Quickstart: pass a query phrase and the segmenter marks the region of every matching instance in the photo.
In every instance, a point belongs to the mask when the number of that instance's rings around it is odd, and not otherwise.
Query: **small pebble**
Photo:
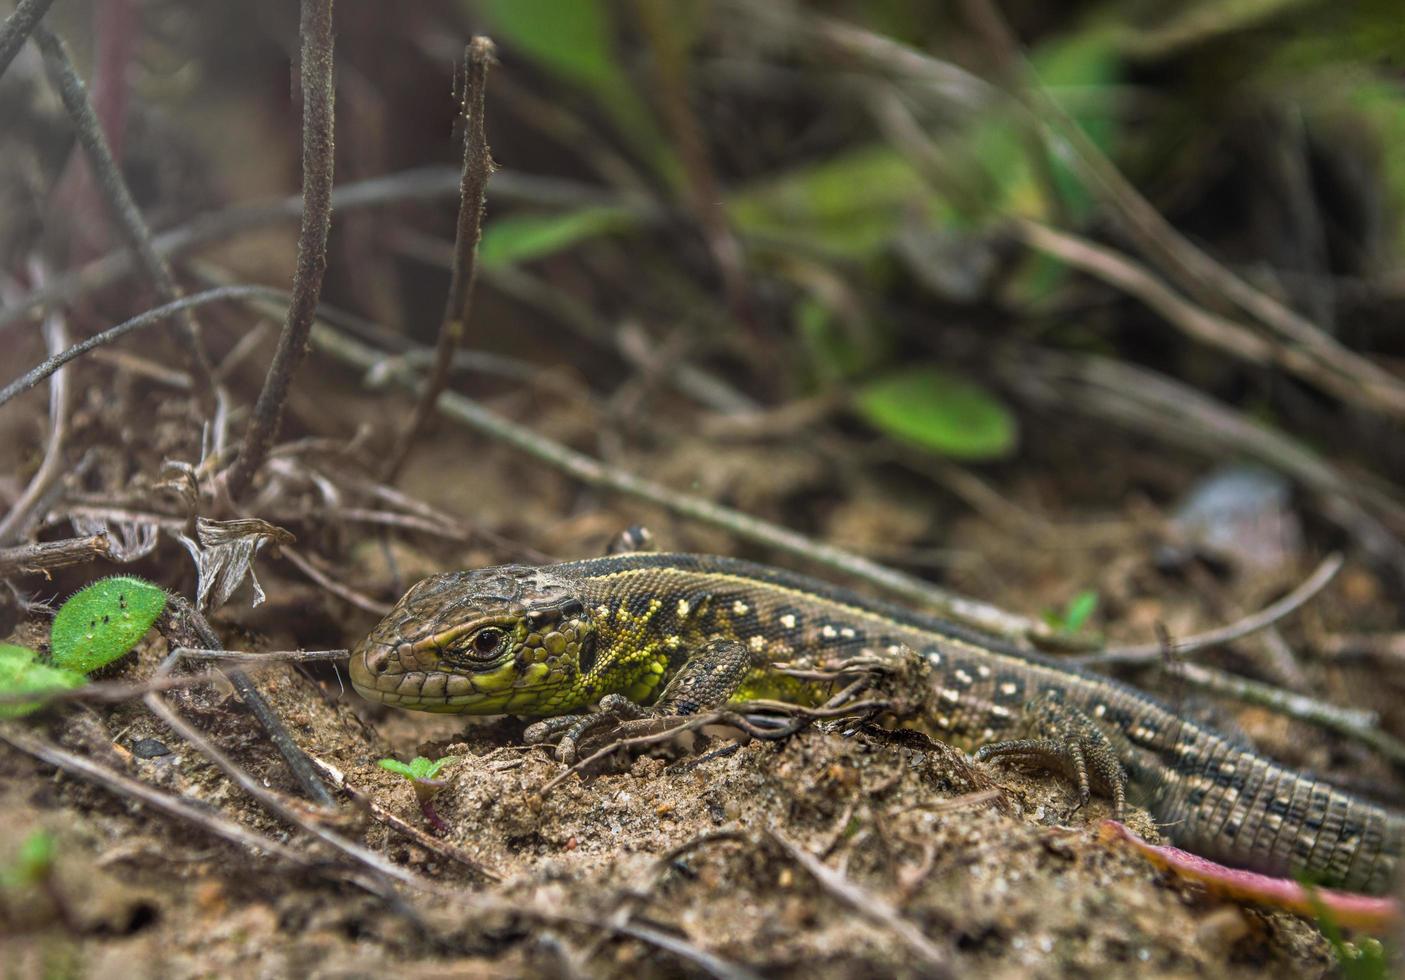
[[[171,754],[171,750],[161,742],[152,738],[143,738],[133,742],[130,747],[132,754],[141,759],[150,759]]]

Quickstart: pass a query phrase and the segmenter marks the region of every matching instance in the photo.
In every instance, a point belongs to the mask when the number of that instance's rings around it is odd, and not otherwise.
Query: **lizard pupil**
[[[473,647],[478,654],[487,656],[496,652],[500,646],[503,638],[503,631],[493,628],[487,628],[479,632],[473,639]]]
[[[592,633],[583,638],[580,644],[577,663],[579,675],[584,676],[589,675],[594,668],[597,660],[596,637]]]

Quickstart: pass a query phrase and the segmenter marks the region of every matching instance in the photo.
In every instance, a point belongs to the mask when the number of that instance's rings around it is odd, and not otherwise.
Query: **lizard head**
[[[540,568],[503,566],[478,571],[437,574],[415,584],[350,656],[352,686],[364,697],[396,706],[434,712],[485,714],[513,713],[552,714],[578,707],[580,680],[594,666],[596,633],[586,606],[573,583]]]

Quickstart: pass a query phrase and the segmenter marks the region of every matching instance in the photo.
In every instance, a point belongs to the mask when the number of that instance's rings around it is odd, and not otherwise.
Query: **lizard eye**
[[[498,652],[504,639],[504,632],[499,629],[490,627],[481,630],[474,635],[472,642],[474,652],[480,657],[490,657]]]
[[[584,607],[581,601],[577,599],[569,599],[560,608],[560,613],[563,618],[573,618],[581,616],[584,611]]]

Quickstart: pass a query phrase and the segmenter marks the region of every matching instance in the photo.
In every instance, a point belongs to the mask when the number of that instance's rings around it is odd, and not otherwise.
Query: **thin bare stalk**
[[[1174,669],[1178,678],[1199,689],[1246,703],[1262,706],[1280,714],[1309,723],[1368,746],[1397,766],[1405,766],[1405,742],[1383,730],[1378,715],[1372,711],[1342,707],[1318,699],[1196,663],[1177,662]]]
[[[42,24],[34,28],[34,36],[43,56],[46,71],[75,127],[79,140],[118,230],[162,301],[168,303],[180,298],[181,292],[168,265],[155,251],[150,230],[135,203],[103,133],[92,103],[61,39]],[[184,350],[196,385],[196,392],[207,415],[213,412],[215,387],[209,358],[200,337],[197,323],[188,312],[181,311],[172,335]]]
[[[331,795],[316,773],[310,761],[288,732],[281,719],[264,698],[245,671],[232,667],[225,672],[244,704],[259,723],[303,790],[320,805],[329,808],[335,805]],[[217,650],[221,648],[218,637],[200,612],[181,595],[169,596],[167,612],[158,623],[173,649],[156,673],[156,677],[164,676],[183,658],[180,650],[192,648],[187,640],[194,639],[200,645],[194,649]],[[162,709],[170,711],[156,693],[151,693],[145,698],[149,708],[160,715]]]
[[[10,64],[34,29],[45,15],[54,0],[20,0],[13,11],[0,27],[0,78],[4,75]]]
[[[189,804],[91,760],[73,754],[53,744],[10,726],[0,726],[0,740],[45,763],[79,778],[103,787],[116,795],[132,799],[174,818],[190,823],[213,835],[247,849],[256,854],[261,852],[308,868],[318,862],[310,855],[250,830],[239,824]]]
[[[0,549],[0,579],[11,575],[42,573],[52,569],[73,566],[110,555],[110,547],[105,533],[92,536],[29,544]]]
[[[893,934],[925,967],[928,976],[952,976],[950,954],[934,943],[917,926],[879,895],[864,888],[771,828],[765,834],[785,853],[798,864],[826,891],[859,915]]]
[[[228,472],[226,487],[231,498],[237,500],[246,493],[278,434],[292,378],[306,353],[326,265],[326,247],[330,229],[334,155],[334,110],[332,0],[303,0],[300,25],[301,47],[301,89],[303,96],[303,210],[292,296],[282,334],[237,460]]]
[[[9,544],[25,538],[32,519],[39,517],[48,506],[47,499],[50,490],[62,476],[64,450],[68,425],[69,399],[69,372],[60,371],[51,381],[49,402],[50,434],[41,464],[19,497],[0,521],[0,544]],[[63,350],[67,343],[66,323],[62,315],[54,314],[47,319],[44,332],[48,349],[52,355]]]
[[[466,48],[464,94],[461,105],[464,127],[460,200],[450,286],[436,346],[433,369],[410,418],[382,474],[383,482],[394,483],[416,441],[434,411],[435,404],[448,381],[454,356],[465,334],[475,282],[477,249],[481,235],[486,189],[493,167],[485,129],[485,97],[488,71],[495,59],[494,43],[486,36],[474,36]]]
[[[1232,642],[1269,627],[1303,606],[1328,585],[1345,563],[1341,554],[1332,554],[1322,561],[1310,576],[1287,595],[1261,610],[1225,626],[1175,641],[1168,653],[1178,657],[1203,649]],[[1158,642],[1109,649],[1070,659],[1083,666],[1148,663],[1160,660],[1168,651]]]
[[[445,391],[436,404],[443,415],[512,446],[588,484],[645,500],[688,518],[725,529],[737,537],[799,557],[888,590],[960,622],[1019,642],[1028,636],[1048,633],[1046,626],[982,602],[948,592],[932,584],[789,529],[693,495],[681,493],[663,485],[616,468],[560,444],[503,417],[454,392]],[[384,362],[385,354],[320,324],[313,330],[312,343],[337,359],[365,371]],[[395,380],[405,387],[416,387],[417,377],[409,372],[399,372]]]
[[[226,300],[258,298],[272,302],[288,302],[288,292],[269,287],[250,285],[235,285],[221,287],[182,297],[145,312],[56,353],[22,376],[0,390],[0,406],[51,376],[66,364],[87,352],[121,338],[127,334],[161,322],[188,309]]]
[[[205,245],[285,221],[299,220],[303,212],[303,198],[299,194],[272,201],[231,207],[199,215],[184,224],[163,232],[152,240],[156,254],[165,257],[178,256]],[[456,195],[461,184],[458,168],[434,166],[407,170],[336,187],[332,197],[332,206],[337,212],[419,200],[435,200]],[[519,201],[539,206],[573,207],[604,205],[628,208],[642,220],[658,217],[658,210],[645,200],[622,197],[582,183],[564,179],[497,171],[488,192],[489,200]],[[130,253],[117,250],[54,278],[48,285],[34,290],[0,313],[0,329],[48,308],[67,305],[96,290],[113,285],[134,271]]]

